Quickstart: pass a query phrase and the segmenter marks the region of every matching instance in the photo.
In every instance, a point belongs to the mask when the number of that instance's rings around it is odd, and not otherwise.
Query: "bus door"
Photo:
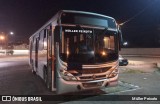
[[[55,83],[54,86],[56,89],[56,93],[59,94],[61,89],[60,90],[60,86],[59,82],[60,84],[59,79],[58,71],[59,69],[59,60],[58,62],[59,56],[59,51],[60,39],[62,28],[61,26],[56,26],[54,30],[54,55],[56,60],[54,62],[55,73],[54,74]]]
[[[54,36],[51,34],[53,33],[51,27],[49,28],[51,29],[47,29],[47,45],[48,43],[47,52],[47,68],[48,66],[47,70],[48,68],[47,75],[48,78],[47,79],[48,81],[47,86],[50,90],[54,91],[55,90],[54,83],[55,85],[55,81],[54,74],[55,76],[54,72],[55,74],[54,67],[54,51],[52,51],[54,47],[53,48],[54,44],[53,46],[54,40],[53,42],[54,38],[53,40]]]

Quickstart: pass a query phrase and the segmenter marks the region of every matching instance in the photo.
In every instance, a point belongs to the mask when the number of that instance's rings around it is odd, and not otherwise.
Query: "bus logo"
[[[11,96],[2,96],[2,101],[11,101]]]
[[[96,75],[93,75],[92,78],[95,79],[96,79]]]

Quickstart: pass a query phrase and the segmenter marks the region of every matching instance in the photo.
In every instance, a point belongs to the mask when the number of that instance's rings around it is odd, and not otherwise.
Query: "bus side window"
[[[35,51],[35,37],[33,37],[33,40],[32,51]]]
[[[48,38],[48,42],[49,46],[48,44],[49,55],[51,58],[52,54],[52,30],[51,29],[47,29],[47,32],[48,36],[47,34]]]
[[[44,32],[44,37],[43,44],[44,50],[47,50],[47,34],[45,29]]]
[[[43,42],[44,38],[44,30],[42,30],[39,34],[39,50],[43,50],[44,48]]]

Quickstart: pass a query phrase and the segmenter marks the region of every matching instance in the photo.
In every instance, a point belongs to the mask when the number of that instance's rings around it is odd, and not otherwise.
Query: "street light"
[[[5,39],[4,35],[0,35],[0,48],[2,51],[2,46],[3,42]]]
[[[4,36],[0,36],[0,40],[4,40],[6,38]]]
[[[14,33],[12,32],[10,32],[10,35],[14,35]]]

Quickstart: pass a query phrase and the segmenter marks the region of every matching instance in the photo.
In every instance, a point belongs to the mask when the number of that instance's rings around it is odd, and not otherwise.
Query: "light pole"
[[[1,33],[0,37],[0,41],[1,49],[2,51],[2,46],[3,42],[5,39],[5,38]]]
[[[14,35],[14,32],[9,32],[9,34],[5,34],[6,38],[6,49],[7,49],[9,41],[9,35],[12,36]]]
[[[3,35],[2,37],[0,34],[0,40],[4,41],[3,40],[5,39]]]
[[[0,39],[1,49],[3,49],[3,45],[5,44],[5,35],[2,31],[0,34]]]

